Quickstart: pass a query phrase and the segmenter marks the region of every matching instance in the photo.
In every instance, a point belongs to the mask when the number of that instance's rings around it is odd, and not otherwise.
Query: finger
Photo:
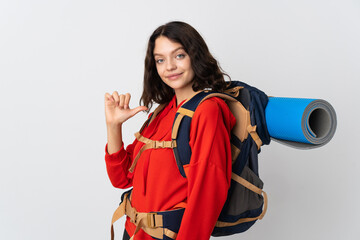
[[[119,105],[120,109],[123,109],[124,108],[125,96],[126,95],[121,94],[120,97]]]
[[[112,101],[114,101],[113,97],[111,97],[113,96],[108,93],[105,93],[105,100]]]
[[[120,100],[119,95],[117,91],[114,91],[112,95],[112,96],[114,99],[116,104],[118,105]]]
[[[131,97],[130,93],[126,93],[125,96],[124,105],[124,109],[129,109],[129,104]]]
[[[105,106],[113,106],[115,105],[115,101],[113,97],[113,96],[108,93],[106,93],[105,95],[105,99],[104,103],[105,101]]]
[[[143,106],[139,106],[133,109],[132,110],[132,114],[133,116],[140,112],[140,111],[144,111],[148,109],[147,107]]]

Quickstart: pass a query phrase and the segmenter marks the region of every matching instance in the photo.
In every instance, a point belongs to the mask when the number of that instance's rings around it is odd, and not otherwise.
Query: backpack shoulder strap
[[[172,140],[176,142],[176,147],[173,149],[176,162],[181,175],[186,178],[186,176],[183,166],[189,164],[191,156],[191,149],[189,145],[190,137],[190,127],[192,118],[197,107],[203,98],[209,94],[204,91],[198,93],[190,99],[185,102],[178,110],[175,117],[172,129]]]
[[[215,92],[203,91],[194,96],[183,104],[178,110],[176,114],[172,129],[172,141],[176,142],[176,147],[173,148],[175,159],[181,175],[186,178],[186,174],[183,166],[190,163],[191,155],[191,149],[189,145],[190,137],[190,127],[192,118],[199,104],[209,98],[214,97],[219,97],[230,102],[236,102],[240,104],[235,98],[227,94]]]

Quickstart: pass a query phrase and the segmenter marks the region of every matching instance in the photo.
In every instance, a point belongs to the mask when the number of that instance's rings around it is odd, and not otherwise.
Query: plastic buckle
[[[164,148],[164,141],[155,141],[154,144],[155,142],[154,146],[155,144],[155,148]]]
[[[130,218],[130,222],[135,223],[133,224],[137,225],[138,217],[138,213],[136,212],[134,216],[134,219]]]
[[[148,226],[146,226],[150,228],[154,228],[156,227],[155,216],[156,215],[158,214],[156,213],[149,213],[147,214],[147,218]]]

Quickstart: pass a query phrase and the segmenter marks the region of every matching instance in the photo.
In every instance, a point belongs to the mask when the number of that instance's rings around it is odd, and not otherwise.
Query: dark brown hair
[[[155,41],[158,37],[163,36],[173,41],[181,44],[186,52],[189,56],[191,61],[191,65],[195,75],[193,81],[192,87],[195,92],[207,88],[217,91],[223,91],[226,86],[224,75],[230,78],[227,74],[222,71],[215,58],[211,54],[204,40],[198,32],[193,27],[186,23],[178,21],[174,21],[158,27],[149,38],[145,60],[144,83],[142,97],[141,95],[140,103],[147,107],[149,111],[153,104],[153,102],[160,104],[168,103],[174,97],[174,90],[168,86],[163,82],[158,74],[153,53],[155,46]]]

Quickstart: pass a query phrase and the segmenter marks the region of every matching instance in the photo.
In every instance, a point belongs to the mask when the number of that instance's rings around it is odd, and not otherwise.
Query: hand
[[[119,95],[117,91],[116,91],[111,95],[108,93],[105,94],[105,110],[106,124],[109,125],[121,125],[127,120],[132,117],[136,114],[141,111],[147,110],[147,107],[143,106],[139,106],[135,108],[131,109],[130,110],[129,104],[131,96],[129,93]]]

